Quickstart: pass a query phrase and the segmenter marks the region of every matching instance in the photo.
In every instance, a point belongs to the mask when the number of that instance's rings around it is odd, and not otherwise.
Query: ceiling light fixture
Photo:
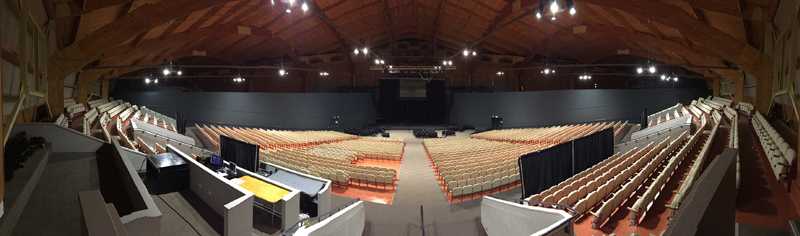
[[[282,68],[278,70],[278,74],[280,77],[284,77],[288,75],[289,74],[287,70],[286,72],[286,70]]]
[[[155,79],[154,79],[153,83],[156,84],[160,83],[159,82],[158,78],[157,78]]]
[[[362,54],[367,55],[368,55],[369,51],[370,50],[366,47],[363,47],[361,50]]]
[[[566,6],[569,10],[569,14],[572,16],[574,16],[577,12],[575,5],[574,0],[566,0]]]
[[[309,7],[306,2],[304,2],[301,4],[301,8],[304,13],[308,11],[309,9]]]
[[[359,49],[358,50],[357,48],[353,50],[353,54],[355,55],[359,55],[360,52]]]
[[[636,69],[636,73],[638,74],[642,74],[644,71],[645,70],[641,67],[637,67]]]
[[[550,12],[553,14],[555,14],[559,12],[559,9],[558,0],[552,0],[550,5],[549,8]]]
[[[145,77],[144,81],[146,85],[147,84],[150,84],[151,83],[151,79],[149,77]]]
[[[648,68],[648,72],[651,74],[655,74],[657,71],[656,67],[654,66],[656,65],[650,65]]]

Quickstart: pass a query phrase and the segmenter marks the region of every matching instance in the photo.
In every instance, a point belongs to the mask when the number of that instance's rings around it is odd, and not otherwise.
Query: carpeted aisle
[[[404,157],[400,168],[398,188],[392,205],[386,205],[371,203],[367,203],[366,207],[367,223],[365,235],[422,235],[420,224],[420,205],[423,209],[425,235],[458,235],[462,236],[479,235],[486,235],[480,223],[480,201],[476,200],[458,204],[450,205],[446,200],[437,183],[422,145],[422,140],[414,138],[411,131],[390,130],[392,137],[404,138],[406,142]],[[334,205],[340,205],[349,200],[341,197],[334,197]]]

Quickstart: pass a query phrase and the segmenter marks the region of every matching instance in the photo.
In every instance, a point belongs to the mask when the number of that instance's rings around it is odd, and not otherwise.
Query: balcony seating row
[[[762,116],[760,112],[756,111],[752,119],[752,124],[757,135],[763,151],[767,158],[775,176],[779,180],[783,180],[788,177],[789,172],[796,158],[796,152],[791,147],[770,124],[764,116]]]

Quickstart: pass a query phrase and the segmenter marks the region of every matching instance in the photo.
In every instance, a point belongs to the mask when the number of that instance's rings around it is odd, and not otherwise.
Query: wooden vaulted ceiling
[[[349,52],[353,47],[383,45],[404,38],[430,40],[455,50],[469,45],[482,52],[523,56],[544,55],[548,57],[568,58],[587,63],[613,55],[624,54],[651,58],[667,63],[694,66],[725,66],[735,64],[748,71],[756,72],[766,67],[765,57],[757,48],[761,37],[754,26],[772,18],[777,0],[576,0],[578,14],[572,18],[563,13],[557,21],[537,20],[532,13],[539,0],[308,0],[312,10],[305,14],[298,10],[287,14],[282,6],[273,7],[268,0],[42,0],[52,8],[48,10],[57,25],[57,42],[61,48],[50,61],[51,74],[71,73],[88,65],[129,65],[158,64],[164,61],[198,54],[237,63],[284,56],[294,57],[324,53]],[[127,71],[109,70],[106,76],[117,75]],[[712,77],[715,71],[692,69]]]

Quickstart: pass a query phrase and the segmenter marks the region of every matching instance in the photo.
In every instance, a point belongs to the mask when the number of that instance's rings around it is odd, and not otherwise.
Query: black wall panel
[[[625,90],[603,89],[569,90],[561,90],[526,92],[476,93],[454,93],[452,109],[450,111],[450,123],[460,125],[472,125],[479,129],[485,129],[490,127],[490,116],[496,114],[504,118],[504,128],[523,127],[532,127],[557,124],[610,120],[624,120],[637,121],[641,113],[645,108],[651,113],[674,105],[679,102],[686,103],[701,96],[706,96],[710,93],[704,89],[635,89]]]
[[[150,92],[125,93],[115,94],[111,96],[139,105],[143,105],[153,110],[175,117],[180,120],[186,120],[186,125],[192,125],[196,123],[213,123],[287,129],[327,129],[331,121],[331,117],[337,115],[341,116],[341,129],[362,127],[374,123],[375,119],[375,109],[371,93],[280,93],[202,92],[155,91]]]

